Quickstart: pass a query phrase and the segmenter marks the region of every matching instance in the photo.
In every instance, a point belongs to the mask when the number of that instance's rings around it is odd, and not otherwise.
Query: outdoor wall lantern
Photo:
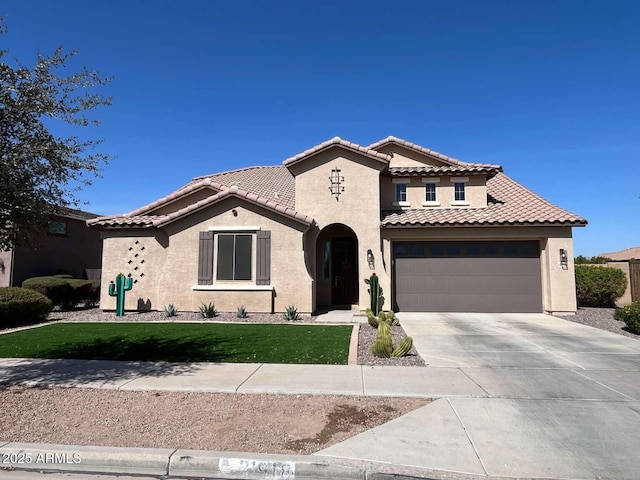
[[[560,264],[563,269],[567,269],[568,267],[568,262],[567,253],[566,249],[560,249],[559,252],[560,260]]]
[[[375,266],[374,261],[374,257],[373,253],[371,249],[368,249],[367,252],[367,262],[370,268],[373,269]]]

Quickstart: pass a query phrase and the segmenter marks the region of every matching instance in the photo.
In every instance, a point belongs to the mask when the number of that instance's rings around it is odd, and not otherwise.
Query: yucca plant
[[[203,303],[199,308],[200,314],[201,314],[203,318],[213,318],[218,316],[218,312],[215,308],[215,306],[213,302],[208,303],[210,304],[205,304]]]
[[[246,318],[247,316],[247,314],[246,309],[244,305],[242,305],[237,308],[236,317],[239,318]]]
[[[165,317],[173,317],[177,315],[177,310],[173,304],[169,304],[168,306],[165,306],[164,311]]]
[[[286,307],[285,311],[283,314],[283,319],[287,321],[297,321],[301,319],[300,315],[297,311],[297,308],[293,305],[291,305]]]

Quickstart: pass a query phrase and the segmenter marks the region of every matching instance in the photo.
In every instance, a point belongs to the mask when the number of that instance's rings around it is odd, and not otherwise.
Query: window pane
[[[217,273],[216,278],[219,280],[233,280],[233,255],[234,235],[218,235],[217,269]]]
[[[455,195],[455,200],[458,201],[464,201],[465,199],[465,183],[460,182],[456,182],[454,185]]]
[[[436,201],[436,185],[434,184],[425,184],[425,201],[430,202]]]
[[[235,271],[234,280],[251,280],[251,267],[252,261],[251,257],[252,235],[236,235],[235,254]]]
[[[406,184],[396,184],[396,201],[398,202],[402,202],[406,201]]]

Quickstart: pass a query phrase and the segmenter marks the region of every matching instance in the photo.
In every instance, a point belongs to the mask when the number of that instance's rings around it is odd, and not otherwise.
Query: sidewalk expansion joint
[[[465,367],[458,367],[457,369],[464,375],[468,378],[490,397],[493,396],[485,389],[474,379],[466,372],[462,369]]]
[[[360,365],[361,384],[362,386],[362,394],[363,396],[367,396],[365,389],[364,369],[364,366]]]
[[[170,474],[171,461],[173,456],[178,450],[179,449],[174,449],[170,454],[168,457],[165,476],[169,476]]]
[[[600,382],[594,379],[583,373],[574,370],[570,370],[573,372],[589,380],[594,382],[599,385],[627,398],[628,399],[632,400],[636,400],[636,399],[619,391]]]
[[[237,386],[234,392],[237,393],[240,388],[256,373],[259,369],[263,367],[264,364],[259,364],[259,366],[246,378]]]
[[[470,435],[467,429],[457,411],[451,402],[448,397],[445,397],[461,425],[473,449],[475,454],[478,459],[481,466],[486,476],[489,476],[489,474]]]

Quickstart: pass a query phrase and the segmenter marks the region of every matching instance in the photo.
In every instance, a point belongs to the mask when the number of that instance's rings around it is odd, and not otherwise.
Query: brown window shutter
[[[213,282],[213,248],[214,232],[209,231],[199,233],[199,246],[198,269],[198,285],[211,285]]]
[[[256,270],[256,285],[269,285],[271,281],[270,279],[271,251],[271,231],[259,230],[257,233],[257,252],[256,261],[257,265]]]

